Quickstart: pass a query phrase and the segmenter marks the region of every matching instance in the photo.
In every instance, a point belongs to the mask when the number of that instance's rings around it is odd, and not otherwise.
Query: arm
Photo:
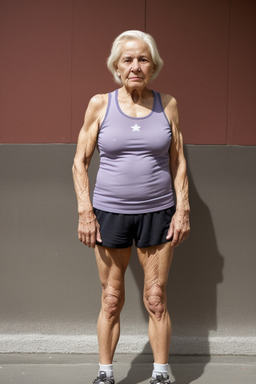
[[[90,199],[89,186],[88,170],[90,163],[96,144],[99,127],[105,113],[107,101],[106,95],[95,95],[90,101],[84,117],[84,123],[79,134],[77,148],[72,169],[75,190],[77,198],[79,219],[78,228],[78,237],[81,242],[90,247],[95,247],[96,240],[101,242],[99,226],[96,220],[96,217],[93,211],[93,207]]]
[[[167,116],[170,120],[172,127],[172,140],[170,150],[170,167],[173,180],[173,184],[176,195],[176,212],[173,217],[170,226],[167,237],[168,240],[173,237],[172,246],[176,247],[188,237],[190,231],[189,214],[190,210],[189,201],[188,180],[187,176],[186,161],[183,150],[183,139],[182,134],[179,128],[179,119],[177,103],[175,99],[169,96],[169,100],[167,104],[166,111]]]

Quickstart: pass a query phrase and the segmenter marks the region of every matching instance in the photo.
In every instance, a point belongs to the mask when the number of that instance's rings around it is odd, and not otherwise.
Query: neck
[[[148,88],[138,89],[131,89],[124,86],[120,89],[119,94],[121,93],[121,96],[131,98],[132,102],[137,104],[138,103],[144,98],[148,95],[152,93],[151,92]]]

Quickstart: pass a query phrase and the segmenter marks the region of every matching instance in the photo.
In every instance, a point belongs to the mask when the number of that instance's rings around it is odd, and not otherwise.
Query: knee
[[[113,318],[118,317],[122,309],[124,302],[124,296],[121,289],[116,288],[111,285],[108,283],[104,285],[103,286],[103,309],[107,320],[111,320]]]
[[[151,287],[146,289],[145,292],[144,299],[145,305],[151,317],[152,316],[156,318],[156,319],[160,321],[162,317],[166,310],[164,290],[160,283],[156,283]]]

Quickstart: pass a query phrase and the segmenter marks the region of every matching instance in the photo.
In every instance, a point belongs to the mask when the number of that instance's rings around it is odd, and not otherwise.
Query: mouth
[[[138,81],[144,79],[141,77],[137,77],[133,76],[135,77],[130,77],[127,79],[134,81]]]

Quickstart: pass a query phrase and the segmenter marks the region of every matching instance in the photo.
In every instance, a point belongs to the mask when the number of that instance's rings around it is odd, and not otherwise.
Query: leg
[[[102,299],[101,308],[98,320],[98,334],[99,352],[100,364],[112,364],[114,353],[118,342],[120,331],[120,313],[124,304],[124,275],[130,259],[131,253],[131,248],[119,249],[108,248],[100,246],[95,246],[95,252],[99,275],[102,286]]]
[[[173,247],[171,247],[170,242],[161,245],[145,248],[139,248],[137,249],[139,259],[144,271],[145,280],[144,285],[144,300],[145,306],[149,314],[149,338],[153,352],[155,363],[164,364],[168,362],[171,333],[171,322],[167,307],[166,286],[170,267],[173,255]]]

